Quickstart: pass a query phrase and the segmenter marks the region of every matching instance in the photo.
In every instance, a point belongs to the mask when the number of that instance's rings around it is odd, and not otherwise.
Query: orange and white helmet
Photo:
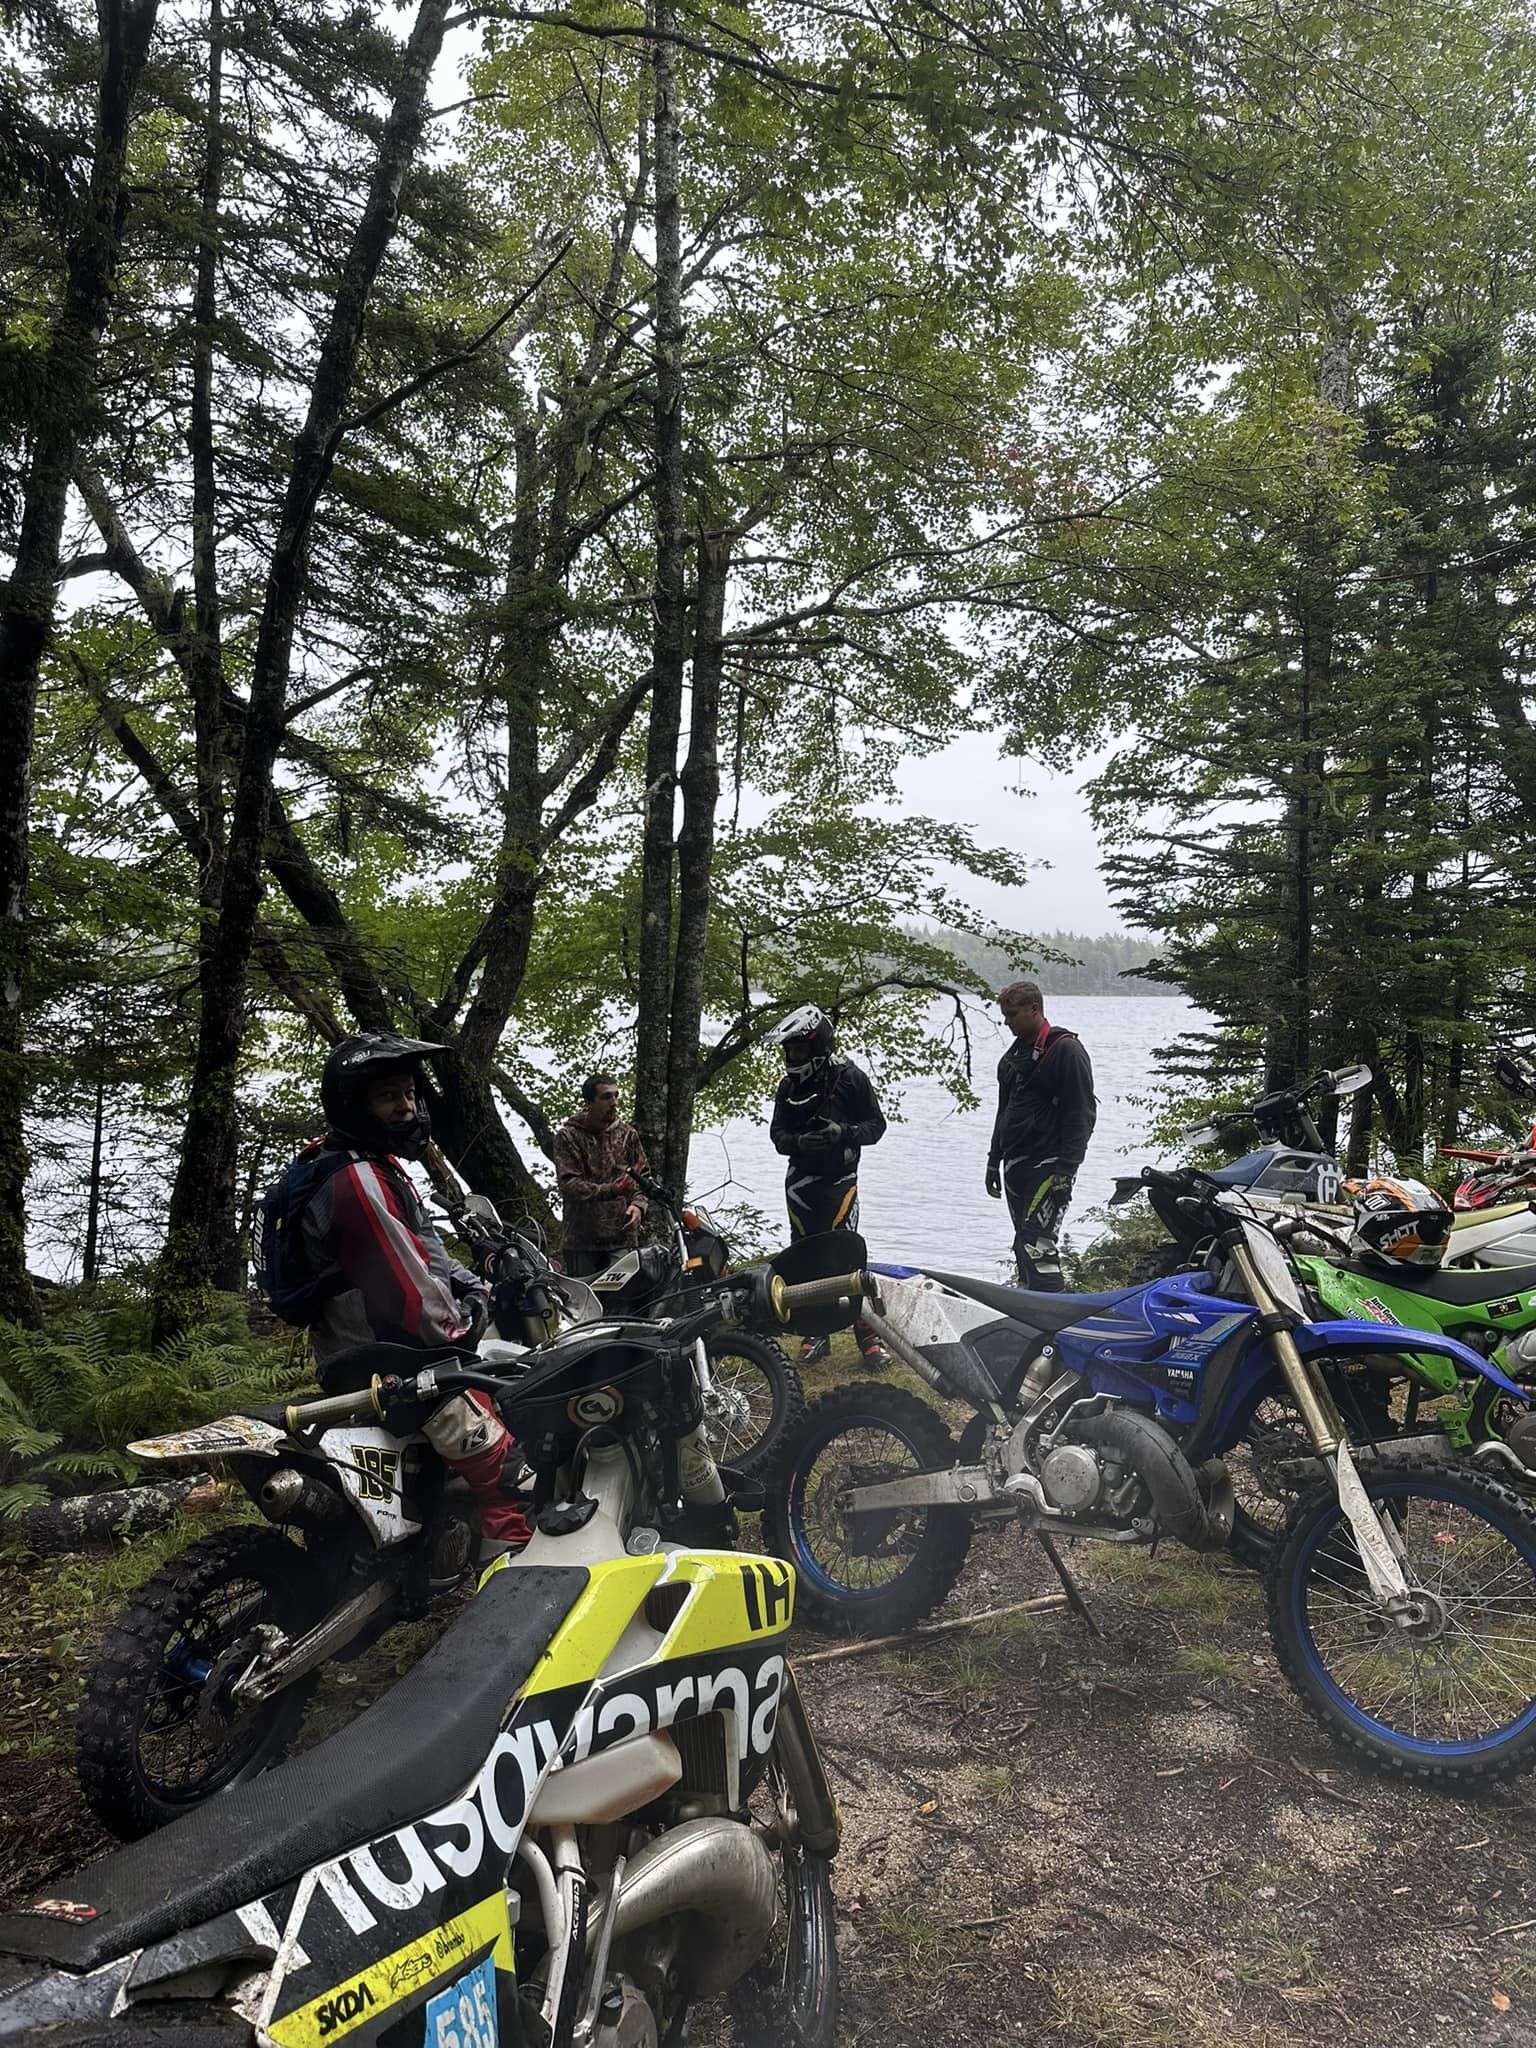
[[[1451,1208],[1430,1188],[1418,1180],[1375,1177],[1358,1186],[1353,1198],[1353,1224],[1349,1241],[1354,1255],[1382,1266],[1434,1271],[1442,1264],[1453,1219]]]

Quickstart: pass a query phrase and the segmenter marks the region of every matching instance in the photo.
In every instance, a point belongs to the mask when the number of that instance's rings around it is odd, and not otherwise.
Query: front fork
[[[1230,1256],[1259,1314],[1264,1336],[1316,1450],[1335,1485],[1340,1504],[1352,1528],[1372,1593],[1386,1612],[1405,1627],[1420,1619],[1420,1604],[1409,1589],[1405,1568],[1406,1552],[1394,1523],[1373,1507],[1361,1481],[1343,1422],[1319,1367],[1310,1366],[1302,1359],[1285,1317],[1246,1246],[1240,1242],[1230,1247]]]

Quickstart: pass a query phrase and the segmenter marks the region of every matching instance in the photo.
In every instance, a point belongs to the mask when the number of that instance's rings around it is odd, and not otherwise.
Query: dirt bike
[[[778,1344],[745,1331],[727,1330],[706,1339],[702,1367],[707,1422],[717,1460],[749,1475],[767,1468],[784,1433],[804,1410],[804,1393],[799,1373]],[[725,1274],[730,1257],[728,1244],[708,1216],[644,1173],[632,1174],[637,1186],[672,1221],[671,1241],[622,1251],[604,1271],[587,1278],[605,1314],[630,1316],[669,1313]]]
[[[722,1324],[820,1329],[850,1321],[863,1287],[858,1274],[829,1278],[825,1240],[728,1281],[673,1323],[604,1324],[561,1332],[510,1385],[467,1356],[291,1408],[285,1423],[301,1441],[360,1426],[400,1436],[423,1403],[474,1387],[493,1393],[508,1426],[533,1453],[539,1531],[522,1555],[494,1566],[462,1617],[381,1702],[319,1747],[58,1883],[0,1921],[0,2039],[11,2048],[270,2048],[345,2039],[436,2048],[628,2048],[680,2040],[690,2006],[724,1996],[747,2048],[831,2048],[837,1977],[830,1871],[840,1820],[786,1656],[795,1579],[779,1560],[729,1552],[735,1518],[703,1429],[693,1343]],[[864,1247],[840,1235],[829,1254],[839,1267]]]
[[[264,1406],[126,1447],[147,1464],[221,1473],[244,1491],[270,1526],[239,1525],[215,1531],[171,1558],[130,1598],[113,1622],[87,1677],[77,1721],[77,1769],[85,1800],[104,1826],[131,1840],[267,1768],[293,1738],[322,1665],[356,1659],[396,1622],[424,1615],[474,1569],[480,1542],[479,1510],[467,1488],[445,1468],[415,1422],[404,1414],[317,1427],[312,1410]],[[525,1371],[529,1345],[564,1319],[577,1328],[599,1315],[591,1290],[554,1272],[533,1243],[504,1230],[490,1205],[481,1201],[480,1229],[495,1236],[496,1262],[489,1279],[491,1317],[519,1341],[486,1340],[487,1365],[508,1375]],[[328,1362],[321,1379],[331,1390],[367,1384],[375,1373],[409,1374],[434,1357],[417,1349],[379,1344],[358,1347]]]
[[[1211,1268],[1095,1296],[1032,1292],[934,1270],[875,1268],[881,1299],[863,1312],[889,1349],[947,1401],[964,1401],[977,1412],[958,1444],[932,1406],[887,1383],[845,1386],[814,1404],[785,1444],[764,1512],[768,1543],[796,1566],[807,1620],[871,1636],[907,1627],[942,1602],[962,1569],[975,1527],[1012,1521],[1043,1534],[1137,1546],[1169,1538],[1200,1550],[1225,1547],[1233,1525],[1234,1495],[1226,1463],[1264,1401],[1287,1400],[1301,1418],[1320,1480],[1301,1491],[1266,1569],[1269,1629],[1282,1672],[1315,1717],[1339,1739],[1395,1772],[1464,1783],[1522,1770],[1536,1754],[1536,1516],[1517,1495],[1476,1467],[1426,1455],[1411,1439],[1358,1456],[1324,1368],[1360,1355],[1437,1353],[1521,1405],[1528,1397],[1489,1361],[1443,1334],[1392,1330],[1372,1320],[1310,1318],[1292,1269],[1269,1227],[1213,1176],[1145,1170],[1145,1177],[1211,1245]]]
[[[1245,1194],[1254,1212],[1294,1218],[1309,1217],[1326,1231],[1347,1223],[1349,1183],[1337,1159],[1328,1151],[1311,1110],[1316,1102],[1357,1092],[1373,1080],[1368,1066],[1323,1071],[1300,1089],[1275,1091],[1239,1110],[1211,1114],[1183,1128],[1180,1141],[1198,1147],[1222,1143],[1252,1127],[1262,1140],[1260,1147],[1208,1173],[1211,1183]],[[1445,1262],[1455,1270],[1536,1263],[1536,1219],[1529,1204],[1521,1201],[1489,1213],[1459,1215]],[[1118,1177],[1108,1206],[1121,1208],[1145,1193],[1169,1234],[1167,1242],[1144,1254],[1132,1276],[1146,1281],[1200,1262],[1205,1253],[1188,1216],[1179,1213],[1176,1196],[1162,1197],[1138,1175]]]
[[[1448,1336],[1486,1358],[1526,1392],[1536,1383],[1536,1267],[1460,1271],[1387,1270],[1379,1264],[1355,1259],[1343,1233],[1327,1231],[1313,1217],[1277,1220],[1274,1233],[1287,1245],[1314,1314],[1382,1324],[1395,1331],[1425,1330]],[[1396,1348],[1347,1360],[1328,1372],[1330,1390],[1358,1442],[1402,1436],[1436,1457],[1466,1457],[1491,1469],[1527,1495],[1536,1498],[1536,1415],[1524,1400],[1512,1400],[1497,1378],[1465,1376],[1454,1359],[1439,1353],[1411,1354]],[[1318,1477],[1299,1415],[1291,1404],[1273,1399],[1257,1410],[1247,1434],[1249,1486],[1239,1503],[1231,1547],[1244,1561],[1261,1568],[1299,1486]]]

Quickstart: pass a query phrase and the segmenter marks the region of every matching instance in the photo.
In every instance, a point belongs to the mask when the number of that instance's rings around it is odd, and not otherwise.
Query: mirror
[[[1338,1070],[1333,1074],[1333,1086],[1335,1094],[1344,1095],[1351,1094],[1369,1086],[1373,1078],[1371,1069],[1364,1065],[1357,1065],[1351,1068]]]

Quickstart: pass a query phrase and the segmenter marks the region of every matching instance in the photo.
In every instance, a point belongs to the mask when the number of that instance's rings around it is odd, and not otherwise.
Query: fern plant
[[[25,1509],[58,1495],[92,1490],[104,1482],[122,1483],[139,1468],[123,1447],[132,1439],[194,1426],[230,1410],[284,1397],[303,1383],[304,1367],[287,1341],[256,1337],[247,1331],[239,1302],[170,1343],[152,1348],[145,1343],[145,1319],[130,1299],[82,1299],[70,1293],[50,1304],[41,1332],[0,1322],[0,1522],[15,1520]]]

